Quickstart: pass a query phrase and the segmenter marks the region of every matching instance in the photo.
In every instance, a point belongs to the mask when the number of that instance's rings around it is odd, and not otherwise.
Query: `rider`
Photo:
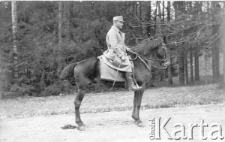
[[[125,76],[127,81],[128,86],[128,90],[133,90],[133,91],[141,89],[141,87],[136,86],[134,83],[132,76],[132,64],[129,57],[126,52],[127,50],[131,50],[125,45],[124,41],[125,39],[125,33],[123,33],[119,30],[122,29],[123,23],[123,17],[121,16],[116,16],[114,17],[113,18],[113,24],[111,28],[108,32],[106,36],[106,41],[108,49],[108,50],[103,53],[106,57],[112,61],[112,63],[115,63],[115,68],[119,70],[120,71],[125,72]],[[120,62],[117,62],[118,61]]]

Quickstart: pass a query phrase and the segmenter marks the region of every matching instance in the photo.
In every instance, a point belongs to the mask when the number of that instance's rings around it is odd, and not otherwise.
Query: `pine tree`
[[[14,75],[13,73],[14,77],[15,80],[18,79],[18,66],[17,68],[18,62],[18,56],[17,43],[17,39],[16,35],[17,33],[17,3],[16,1],[12,1],[11,3],[12,15],[12,26],[13,42],[13,51],[14,55],[13,53],[14,70],[13,69]]]
[[[168,67],[168,81],[171,86],[173,84],[172,75],[172,61],[171,63]],[[170,22],[170,15],[171,17],[170,13],[171,3],[169,0],[167,3],[167,21]],[[170,62],[171,60],[171,54],[170,56]]]

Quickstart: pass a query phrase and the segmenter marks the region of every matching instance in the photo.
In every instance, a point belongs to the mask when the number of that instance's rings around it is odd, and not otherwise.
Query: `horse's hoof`
[[[85,126],[81,126],[77,128],[79,129],[77,130],[84,131],[86,130]]]
[[[145,125],[141,122],[139,122],[135,121],[134,123],[139,127],[145,127]]]

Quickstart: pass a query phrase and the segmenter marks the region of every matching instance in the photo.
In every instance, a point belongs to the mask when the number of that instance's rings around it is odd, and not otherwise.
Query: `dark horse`
[[[139,113],[141,105],[142,97],[147,83],[151,81],[151,69],[152,65],[159,66],[171,64],[170,63],[169,53],[166,46],[161,38],[153,40],[149,39],[142,41],[142,43],[137,46],[132,48],[132,52],[128,52],[132,59],[134,64],[134,76],[138,85],[142,87],[142,89],[134,92],[133,108],[132,117],[135,120],[134,123],[141,127],[143,126],[141,119],[140,121]],[[85,126],[80,117],[80,113],[79,109],[85,94],[85,88],[93,83],[102,83],[108,85],[104,80],[100,80],[100,68],[99,59],[95,57],[90,58],[86,59],[79,62],[68,64],[63,70],[60,75],[60,79],[68,79],[75,78],[75,81],[78,88],[78,93],[74,102],[75,108],[75,121],[77,124],[79,130],[85,130]],[[114,84],[112,81],[110,85]],[[117,83],[114,85],[118,87]],[[124,85],[120,86],[124,88]]]

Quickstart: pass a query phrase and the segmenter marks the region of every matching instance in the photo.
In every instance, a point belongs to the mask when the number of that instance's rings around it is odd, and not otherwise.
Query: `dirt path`
[[[145,125],[143,129],[133,124],[133,120],[131,118],[131,111],[117,112],[95,113],[87,113],[81,115],[85,124],[88,126],[86,131],[81,132],[76,129],[68,129],[64,130],[60,128],[67,124],[74,124],[74,114],[65,115],[43,116],[24,118],[7,119],[1,120],[0,125],[0,141],[3,142],[72,142],[121,142],[127,141],[130,142],[146,142],[153,141],[149,139],[150,126],[149,128],[149,119],[156,117],[161,117],[163,122],[166,117],[171,117],[171,119],[166,126],[166,128],[170,134],[175,130],[174,124],[179,122],[184,124],[186,132],[188,132],[188,123],[199,123],[204,118],[204,122],[209,124],[209,127],[205,127],[205,134],[208,135],[209,130],[215,129],[210,127],[212,123],[218,123],[222,125],[223,130],[223,134],[225,137],[225,103],[221,104],[183,107],[172,108],[158,109],[141,110],[141,117]],[[199,127],[194,130],[194,141],[203,141],[199,136]],[[174,140],[169,140],[162,134],[162,141],[176,141]],[[205,141],[212,141],[210,138]],[[183,139],[180,141],[188,141]],[[217,140],[225,142],[225,140]],[[158,142],[160,140],[154,140]]]

